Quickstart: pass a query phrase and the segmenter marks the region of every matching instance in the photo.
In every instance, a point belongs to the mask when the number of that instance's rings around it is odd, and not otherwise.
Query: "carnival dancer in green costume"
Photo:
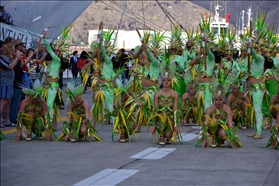
[[[91,88],[93,92],[93,108],[92,106],[93,117],[92,122],[94,123],[94,127],[98,123],[104,122],[105,117],[104,113],[106,108],[108,112],[107,113],[110,119],[110,123],[114,123],[115,118],[110,114],[113,112],[114,94],[113,90],[115,86],[115,81],[116,75],[113,69],[113,65],[111,60],[109,56],[113,50],[114,46],[111,42],[112,38],[111,37],[114,30],[111,30],[106,33],[104,33],[100,30],[98,34],[98,38],[97,42],[92,43],[93,48],[92,59],[97,61],[92,61],[85,66],[82,71],[83,79],[85,83],[89,77],[90,71],[90,66],[93,65],[95,72],[92,77],[92,83]]]
[[[277,85],[277,95],[273,96],[270,103],[270,110],[269,108],[272,117],[276,120],[276,124],[275,126],[271,126],[270,130],[271,134],[271,136],[267,144],[267,147],[274,148],[274,149],[279,150],[279,116],[279,85]]]
[[[112,133],[112,139],[114,142],[114,135],[117,129],[119,131],[120,137],[119,142],[124,143],[130,141],[131,141],[130,136],[132,134],[136,137],[134,130],[136,121],[136,117],[134,115],[135,111],[137,107],[137,103],[134,99],[132,93],[131,95],[132,86],[133,85],[128,83],[127,86],[126,86],[119,88],[115,88],[114,91],[115,96],[114,101],[115,99],[114,106],[114,110],[112,114],[114,115],[116,119],[115,118],[114,127]]]
[[[252,57],[253,58],[250,67],[250,75],[249,75],[247,80],[248,84],[248,91],[251,91],[253,107],[254,108],[256,127],[256,132],[252,133],[253,134],[248,135],[248,137],[252,137],[255,139],[261,139],[262,137],[262,124],[263,120],[262,109],[262,102],[264,94],[264,93],[266,89],[263,78],[264,66],[264,58],[262,55],[258,54],[260,45],[255,45],[253,48],[251,42],[249,42],[248,46],[251,51]]]
[[[199,116],[199,123],[202,123],[203,121],[202,113],[212,104],[212,79],[214,74],[215,57],[213,53],[211,51],[208,45],[209,44],[205,44],[206,56],[206,69],[203,67],[205,67],[204,64],[200,64],[200,71],[198,72],[198,76],[197,80],[199,88],[198,95],[198,105],[199,111],[197,112],[201,113]],[[204,43],[206,39],[203,36],[203,41]]]
[[[184,76],[186,77],[190,75],[191,76],[193,81],[196,81],[197,77],[197,73],[199,70],[199,63],[200,63],[202,59],[203,51],[199,43],[195,40],[200,40],[199,35],[194,38],[193,34],[194,33],[189,30],[187,32],[187,36],[186,49],[183,50],[183,57],[186,57],[186,61],[185,65],[184,70],[186,74]]]
[[[213,98],[214,104],[213,104],[207,108],[205,115],[205,121],[203,125],[202,126],[202,134],[201,138],[200,136],[196,145],[197,146],[201,144],[201,147],[205,147],[206,145],[210,146],[214,148],[218,146],[223,147],[225,146],[225,140],[229,140],[229,145],[233,148],[237,147],[241,147],[243,146],[239,139],[240,138],[236,136],[237,128],[234,128],[232,122],[232,112],[229,106],[228,106],[223,103],[226,91],[223,88],[221,84],[216,84],[218,83],[214,82],[214,94]],[[208,137],[207,139],[207,131],[210,135],[209,139]]]
[[[225,56],[227,57],[222,58],[220,66],[220,67],[221,68],[216,71],[220,70],[224,71],[224,75],[228,77],[226,78],[231,81],[241,73],[240,68],[237,62],[232,58],[233,52],[233,46],[229,44],[226,47]],[[227,98],[231,93],[232,92],[227,92],[226,95]],[[228,90],[230,89],[226,88],[224,89],[228,89]],[[229,84],[228,86],[230,86]]]
[[[154,97],[154,111],[152,116],[149,120],[155,120],[150,128],[150,132],[154,135],[154,140],[156,140],[156,130],[159,134],[159,145],[170,144],[173,135],[173,142],[176,143],[177,136],[181,133],[178,124],[178,111],[177,113],[178,106],[178,102],[179,96],[177,92],[171,89],[172,80],[175,70],[175,64],[169,64],[169,57],[166,57],[164,67],[162,71],[163,84],[163,88],[157,92]]]
[[[175,76],[177,80],[177,83],[173,83],[172,87],[179,95],[179,108],[181,105],[182,96],[186,91],[186,85],[184,81],[185,69],[187,61],[187,56],[185,55],[189,54],[185,51],[183,51],[182,46],[184,45],[182,41],[182,29],[178,26],[180,25],[172,25],[171,28],[172,36],[171,34],[170,41],[170,50],[171,54],[170,59],[171,63],[175,63],[176,65],[176,71]]]
[[[233,46],[229,44],[229,45],[226,46],[226,50],[225,53],[226,57],[222,59],[220,68],[223,70],[224,70],[225,76],[228,76],[228,79],[233,79],[234,77],[238,77],[238,76],[241,71],[239,66],[237,62],[233,60],[232,56],[233,52]]]
[[[264,48],[262,52],[263,57],[264,55],[265,60],[264,64],[265,68],[264,77],[265,81],[265,85],[268,92],[268,95],[264,96],[263,101],[263,115],[268,117],[267,126],[268,130],[272,125],[272,119],[269,111],[270,103],[270,99],[277,94],[276,88],[277,86],[277,82],[276,82],[274,74],[275,74],[275,70],[277,70],[274,65],[274,61],[271,57],[270,55],[271,53],[269,49],[268,48]]]
[[[251,40],[251,34],[250,36],[248,46],[248,52],[249,54],[251,50],[252,57],[252,61],[249,67],[249,63],[248,65],[248,77],[247,82],[252,95],[254,112],[255,112],[255,116],[256,132],[249,135],[247,136],[250,137],[254,137],[254,139],[261,139],[262,137],[263,115],[262,110],[262,106],[263,98],[265,98],[265,93],[269,94],[266,90],[264,74],[265,59],[261,54],[263,47],[265,42],[264,39],[266,36],[268,29],[267,25],[264,23],[266,15],[267,14],[260,13],[257,18],[256,23],[256,28],[254,32],[254,45],[252,45]],[[252,28],[251,26],[250,31],[251,33]]]
[[[66,121],[62,123],[62,134],[56,139],[58,140],[62,140],[67,141],[70,139],[71,142],[74,142],[88,138],[89,141],[92,142],[92,137],[93,137],[98,141],[104,141],[96,134],[98,133],[95,129],[91,124],[90,119],[90,111],[88,102],[82,98],[82,95],[84,91],[84,85],[82,84],[77,87],[74,86],[74,83],[68,82],[67,85],[67,105],[68,103],[67,109],[68,107],[67,114],[67,119]]]
[[[227,99],[226,104],[227,105],[231,108],[232,112],[233,121],[235,126],[240,127],[240,124],[242,124],[242,129],[247,129],[251,122],[249,110],[250,107],[251,109],[250,101],[247,95],[245,95],[245,93],[240,91],[240,89],[242,78],[235,78],[232,83],[231,90],[232,88],[232,94],[229,95]]]
[[[279,40],[276,37],[271,27],[269,27],[269,30],[267,34],[267,40],[266,40],[264,45],[261,50],[262,54],[265,59],[265,64],[264,62],[265,70],[264,75],[266,88],[269,94],[269,96],[263,98],[263,115],[267,116],[270,116],[269,112],[270,100],[277,93],[276,90],[277,83],[276,82],[274,74],[276,74],[276,70],[278,72],[279,61],[278,58],[272,56],[273,50],[276,50],[276,44],[277,46]],[[269,117],[268,126],[266,127],[270,128],[271,126],[271,118]]]
[[[187,85],[187,91],[182,97],[182,105],[181,103],[182,114],[181,125],[184,125],[185,119],[186,117],[186,121],[185,125],[189,125],[190,123],[190,119],[192,119],[192,123],[195,125],[197,125],[197,119],[198,113],[197,104],[198,104],[196,95],[197,89],[196,82],[192,78],[188,76],[185,81]]]
[[[199,87],[198,96],[197,94],[198,102],[198,120],[200,124],[204,121],[203,114],[206,110],[212,103],[212,78],[214,77],[215,63],[215,56],[213,53],[213,51],[218,49],[215,43],[214,42],[215,38],[215,34],[213,30],[209,33],[210,27],[210,17],[206,17],[206,19],[202,18],[202,22],[201,27],[202,31],[200,35],[202,42],[201,50],[203,50],[203,63],[199,63],[199,68],[197,82]]]
[[[46,78],[45,80],[47,92],[46,98],[47,96],[47,103],[49,114],[49,120],[45,121],[47,122],[46,126],[46,130],[52,129],[52,125],[54,118],[55,114],[54,109],[54,103],[57,93],[59,89],[59,84],[58,84],[60,68],[61,64],[60,61],[60,57],[62,53],[67,47],[65,44],[65,42],[68,37],[68,33],[73,25],[70,25],[70,26],[63,30],[59,40],[54,41],[54,46],[53,50],[49,43],[45,38],[46,34],[46,31],[43,31],[42,34],[46,48],[47,52],[48,52],[52,59],[52,61],[48,64],[48,68],[46,74]],[[47,140],[50,140],[50,133],[46,133]]]
[[[148,32],[144,34],[144,38],[142,38],[142,45],[135,48],[136,53],[133,57],[137,61],[131,69],[131,77],[129,83],[133,83],[132,93],[133,97],[137,102],[139,107],[136,111],[136,120],[137,124],[135,130],[136,133],[141,132],[141,125],[145,124],[149,125],[148,121],[152,113],[154,106],[154,100],[153,102],[155,92],[157,92],[158,88],[158,82],[160,74],[160,66],[161,64],[158,58],[161,58],[161,53],[160,49],[162,42],[164,42],[165,38],[164,34],[155,31],[153,37],[149,38],[150,36]]]
[[[17,127],[17,132],[15,138],[16,141],[18,141],[23,137],[21,136],[25,136],[26,141],[31,141],[32,137],[32,133],[35,133],[38,139],[42,139],[42,132],[50,133],[51,128],[46,128],[48,119],[49,117],[48,108],[46,103],[44,99],[42,98],[44,94],[44,90],[40,83],[38,79],[34,82],[32,90],[24,86],[22,90],[28,97],[23,100],[20,105],[20,108],[18,116],[19,120]],[[23,129],[25,125],[26,130],[23,130]],[[50,131],[46,131],[46,129],[48,130]]]
[[[197,55],[197,53],[194,46],[196,45],[195,38],[193,32],[194,31],[189,29],[185,31],[187,31],[187,41],[185,47],[186,47],[183,51],[183,56],[187,57],[186,58],[186,62],[185,62],[186,64],[185,65],[189,64]]]
[[[246,91],[247,83],[246,81],[248,77],[248,72],[247,74],[248,66],[248,60],[247,45],[248,37],[247,33],[245,33],[240,36],[241,38],[240,55],[236,60],[238,63],[240,70],[240,75],[242,79],[240,81],[243,86],[240,87],[240,91],[243,92],[245,92]]]

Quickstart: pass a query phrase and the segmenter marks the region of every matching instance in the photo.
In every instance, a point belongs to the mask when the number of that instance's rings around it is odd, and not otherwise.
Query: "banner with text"
[[[20,28],[15,26],[4,24],[6,23],[0,23],[0,29],[1,27],[0,34],[0,40],[5,41],[5,38],[10,37],[14,39],[14,40],[19,39],[21,39],[25,44],[26,42],[26,49],[31,48],[35,49],[38,47],[38,43],[41,34],[35,33],[32,32],[25,29]],[[48,37],[48,41],[52,41],[49,39]]]

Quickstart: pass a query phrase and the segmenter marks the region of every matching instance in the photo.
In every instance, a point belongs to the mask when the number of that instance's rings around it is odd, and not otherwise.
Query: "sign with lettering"
[[[26,42],[26,49],[30,48],[37,49],[39,39],[41,34],[35,33],[12,25],[8,25],[4,23],[0,23],[0,40],[4,41],[6,39],[4,38],[10,37],[14,39],[14,40],[19,39],[21,39],[25,44]],[[51,40],[49,39],[48,39],[49,41]]]

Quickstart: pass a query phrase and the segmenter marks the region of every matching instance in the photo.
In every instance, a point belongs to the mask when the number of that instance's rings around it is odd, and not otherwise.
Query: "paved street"
[[[137,140],[132,136],[132,141],[124,144],[112,141],[111,137],[112,125],[105,124],[96,126],[100,136],[106,141],[102,142],[61,142],[56,141],[46,142],[45,139],[28,142],[24,140],[18,142],[5,139],[1,141],[1,186],[59,186],[78,185],[82,186],[93,185],[117,185],[122,186],[139,185],[149,186],[166,185],[170,186],[183,185],[190,185],[207,186],[212,185],[263,186],[275,186],[279,185],[279,152],[265,147],[270,135],[269,130],[263,130],[263,139],[256,140],[245,136],[254,131],[251,129],[239,131],[239,135],[244,147],[240,148],[232,149],[228,147],[206,148],[195,147],[198,130],[190,126],[181,126],[181,130],[184,140],[183,145],[175,144],[160,146],[154,143],[153,136],[149,133],[147,128],[143,128],[141,133],[137,134]],[[2,131],[9,137],[15,137],[14,128],[4,128]],[[92,107],[92,95],[89,89],[83,96],[89,103]],[[57,136],[61,134],[61,122],[59,122]],[[65,118],[66,110],[61,110],[61,116]],[[115,140],[119,138],[116,133]]]

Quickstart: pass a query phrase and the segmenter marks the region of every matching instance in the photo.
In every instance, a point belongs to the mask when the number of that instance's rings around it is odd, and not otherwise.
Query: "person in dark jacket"
[[[70,59],[70,64],[69,68],[72,72],[73,79],[74,81],[75,86],[76,84],[76,80],[78,75],[79,69],[77,65],[78,65],[78,51],[74,51],[73,54],[73,55]]]

